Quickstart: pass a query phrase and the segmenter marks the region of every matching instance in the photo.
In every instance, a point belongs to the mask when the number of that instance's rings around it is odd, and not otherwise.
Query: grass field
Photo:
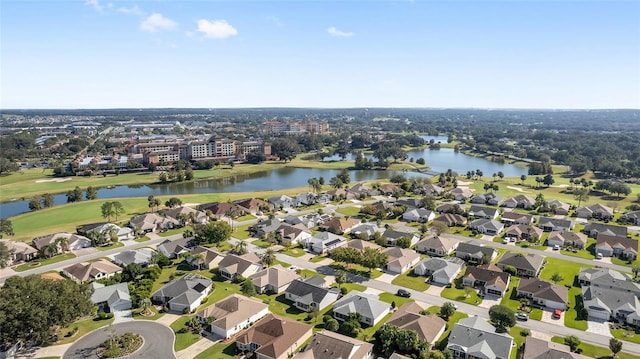
[[[184,349],[196,343],[202,337],[198,334],[195,334],[190,331],[182,332],[181,333],[181,329],[185,328],[186,323],[192,316],[181,316],[180,318],[173,322],[170,326],[173,330],[175,334],[176,338],[175,340],[174,349],[176,352]]]
[[[238,359],[237,349],[235,341],[231,340],[229,343],[229,341],[217,343],[201,353],[196,356],[195,355],[195,359],[209,359],[213,358],[218,359]]]
[[[25,270],[33,269],[37,267],[56,263],[77,257],[72,253],[65,253],[67,254],[62,254],[46,259],[39,259],[22,264],[13,269],[18,272],[27,271]]]
[[[640,330],[632,331],[634,330],[616,329],[612,329],[611,334],[616,338],[627,341],[640,344]]]
[[[609,348],[595,346],[583,343],[577,347],[581,352],[581,354],[591,358],[606,359],[612,359],[611,352]],[[623,351],[618,354],[617,359],[640,359],[639,355],[630,354],[624,351],[624,344],[623,347]],[[562,337],[555,336],[551,338],[552,342],[564,344],[564,338]]]
[[[414,300],[410,298],[401,297],[391,293],[384,292],[379,295],[379,299],[384,302],[391,304],[395,301],[396,307],[400,307],[405,304],[410,302],[414,302]]]
[[[574,262],[552,258],[546,257],[546,263],[544,269],[540,272],[539,278],[550,281],[554,273],[559,273],[564,279],[556,284],[561,285],[565,285],[572,286],[574,282],[575,277],[579,274],[581,268],[590,268],[594,266],[582,264],[577,264]]]
[[[430,284],[426,283],[426,278],[422,276],[417,275],[413,273],[413,270],[409,270],[409,271],[397,276],[393,279],[392,284],[401,286],[419,291],[423,291],[427,290],[430,286]]]
[[[97,320],[94,318],[90,318],[77,321],[60,330],[60,339],[54,345],[59,345],[71,343],[75,341],[79,338],[88,333],[96,329],[106,326],[110,324],[114,321],[114,318],[102,320]],[[78,331],[72,336],[66,336],[74,327],[78,327]]]
[[[461,279],[456,279],[455,284],[450,288],[444,288],[441,293],[442,297],[456,301],[460,301],[469,304],[478,306],[483,300],[478,296],[477,290],[473,288],[465,289],[461,283]]]
[[[291,247],[281,251],[281,253],[285,254],[289,256],[296,257],[300,257],[304,255],[306,253],[305,250],[299,247]]]

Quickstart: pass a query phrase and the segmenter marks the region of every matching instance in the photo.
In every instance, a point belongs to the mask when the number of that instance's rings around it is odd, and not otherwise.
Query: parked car
[[[553,246],[553,250],[559,250],[560,248],[560,246],[556,244],[556,245]]]
[[[517,313],[516,316],[517,319],[523,321],[527,321],[529,319],[527,314],[523,313]]]
[[[602,259],[603,257],[602,253],[597,253],[595,258],[598,259]]]
[[[560,319],[561,317],[561,310],[559,309],[555,309],[552,316],[555,319]]]
[[[411,293],[406,290],[402,289],[400,289],[397,291],[397,295],[401,297],[409,298],[411,295]]]

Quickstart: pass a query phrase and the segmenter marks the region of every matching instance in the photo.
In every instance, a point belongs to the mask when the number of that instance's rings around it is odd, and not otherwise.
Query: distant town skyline
[[[436,108],[587,109],[640,108],[640,2],[630,1],[398,1],[151,1],[89,0],[37,1],[3,0],[0,16],[0,109],[154,108],[234,108],[269,107],[347,108],[388,107]]]

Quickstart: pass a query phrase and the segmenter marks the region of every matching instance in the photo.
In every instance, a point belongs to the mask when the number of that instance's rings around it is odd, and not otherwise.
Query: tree
[[[387,264],[388,256],[380,251],[380,250],[369,247],[366,247],[362,252],[362,265],[368,268],[370,272],[375,268],[381,267]]]
[[[564,338],[564,343],[569,346],[571,351],[574,352],[576,351],[579,346],[582,342],[581,341],[578,337],[574,335],[571,335]]]
[[[609,342],[609,347],[612,352],[613,356],[613,358],[617,358],[618,353],[622,350],[623,344],[623,342],[615,338],[611,338]]]
[[[431,225],[431,230],[436,236],[440,236],[441,234],[446,232],[448,229],[448,225],[445,223],[441,221],[433,221]]]
[[[42,204],[39,198],[34,198],[30,200],[28,205],[30,210],[32,211],[36,211],[42,209]]]
[[[261,259],[261,263],[268,267],[272,266],[276,261],[275,251],[271,248],[268,248],[265,253],[262,257]]]
[[[635,266],[632,268],[632,272],[634,276],[634,279],[636,279],[640,273],[640,266]]]
[[[247,242],[244,240],[239,240],[236,245],[234,249],[237,254],[239,255],[243,255],[247,253]]]
[[[67,202],[70,203],[75,202],[82,201],[82,190],[77,186],[72,190],[68,191],[66,194],[67,198]]]
[[[346,335],[352,337],[357,337],[361,330],[361,322],[360,324],[361,317],[361,313],[350,313],[347,319],[340,324],[338,331],[341,334]]]
[[[10,261],[12,256],[12,252],[9,249],[4,242],[0,242],[0,268],[4,268],[8,265]]]
[[[242,286],[242,292],[247,296],[251,297],[255,295],[256,295],[256,290],[251,279],[250,278],[246,278],[243,283]]]
[[[14,276],[7,279],[4,286],[0,288],[0,334],[0,344],[14,344],[21,341],[28,346],[48,343],[53,337],[53,328],[66,326],[81,317],[89,315],[92,311],[93,305],[90,300],[92,292],[87,284],[81,285],[69,280],[55,281],[44,279],[37,275],[33,275],[25,277]]]
[[[551,174],[546,174],[548,175],[545,175],[542,181],[542,183],[546,185],[548,187],[556,182]]]
[[[407,236],[403,236],[399,238],[396,241],[397,246],[401,247],[402,248],[409,248],[411,245],[411,238],[410,238]]]
[[[339,329],[340,324],[339,323],[336,319],[332,318],[329,318],[325,323],[325,327],[323,327],[327,330],[335,332]]]
[[[282,137],[275,139],[271,144],[272,154],[278,157],[285,162],[292,160],[297,154],[301,152],[301,148],[296,141],[293,141],[289,138]]]
[[[553,273],[551,280],[554,284],[558,284],[557,283],[564,280],[564,277],[557,272]]]
[[[42,196],[42,203],[44,208],[48,208],[53,207],[54,203],[54,197],[52,194],[46,193]]]
[[[115,209],[113,205],[113,202],[109,201],[106,202],[104,202],[101,206],[101,211],[102,217],[108,219],[106,220],[110,222],[110,218],[115,214]]]
[[[12,221],[7,219],[0,219],[0,240],[4,235],[13,236],[14,234],[12,223]]]
[[[0,157],[0,174],[14,172],[18,171],[20,168],[17,163],[6,158],[2,157]]]
[[[266,161],[267,158],[265,154],[259,151],[251,151],[251,152],[247,154],[246,159],[247,162],[251,164],[258,164],[262,162]]]
[[[92,186],[88,186],[86,190],[85,197],[88,200],[93,200],[98,198],[97,190],[93,187]]]
[[[154,208],[155,208],[160,206],[161,202],[159,199],[152,195],[148,196],[148,206],[153,212]]]
[[[440,309],[440,316],[446,321],[454,314],[456,309],[455,308],[454,304],[450,302],[445,302]]]
[[[340,289],[342,284],[347,282],[347,276],[345,271],[344,270],[340,270],[336,273],[335,277],[335,281],[338,285],[338,286]]]
[[[589,198],[588,192],[589,193],[588,189],[584,188],[577,188],[574,192],[574,197],[578,202],[578,207],[580,207],[581,203],[587,201]]]
[[[527,178],[527,175],[524,175],[524,174],[520,176],[521,184],[525,185],[524,184]]]
[[[493,305],[489,311],[489,315],[491,320],[496,326],[498,330],[503,332],[507,330],[507,328],[513,327],[516,323],[515,312],[510,308],[506,306],[502,305]]]
[[[113,214],[115,215],[115,219],[117,222],[118,218],[118,215],[126,213],[125,212],[125,210],[121,202],[117,201],[112,201],[113,207]]]
[[[218,244],[229,239],[231,235],[231,228],[229,224],[223,221],[214,221],[206,224],[200,224],[194,225],[194,236],[198,243]]]
[[[39,251],[39,253],[42,257],[46,258],[50,258],[57,254],[58,252],[58,248],[56,244],[54,243],[50,243],[41,247]]]
[[[171,197],[170,199],[165,202],[165,206],[171,208],[177,207],[182,205],[182,200],[179,200],[181,199],[175,197]]]

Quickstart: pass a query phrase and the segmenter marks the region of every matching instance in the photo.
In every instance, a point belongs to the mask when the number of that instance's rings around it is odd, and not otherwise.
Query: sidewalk
[[[204,337],[197,342],[183,350],[176,353],[176,357],[179,359],[193,359],[199,354],[211,347],[215,344],[219,342],[219,340],[212,340],[206,337]]]

